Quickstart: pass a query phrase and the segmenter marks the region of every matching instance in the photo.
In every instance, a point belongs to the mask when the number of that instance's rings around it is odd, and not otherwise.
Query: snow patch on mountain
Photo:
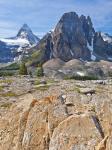
[[[87,46],[92,53],[93,51],[93,38],[90,46],[89,42],[88,44],[88,40],[87,42]]]
[[[104,41],[109,42],[107,43],[112,43],[112,36],[109,35],[105,33],[101,33],[101,35]]]
[[[92,39],[91,46],[88,42],[87,40],[87,46],[91,53],[91,60],[94,61],[96,60],[96,56],[93,54],[94,49],[93,46],[93,37]]]
[[[72,50],[70,48],[70,52],[73,57],[74,55],[74,54]]]
[[[30,45],[29,41],[26,39],[17,38],[13,39],[0,39],[0,41],[4,42],[8,45],[20,45],[18,46]]]
[[[81,76],[85,76],[85,73],[83,72],[78,71],[77,74],[77,75]]]
[[[91,56],[91,60],[95,61],[96,59],[96,57],[93,53]]]
[[[111,61],[112,61],[112,57],[108,57],[108,60]]]

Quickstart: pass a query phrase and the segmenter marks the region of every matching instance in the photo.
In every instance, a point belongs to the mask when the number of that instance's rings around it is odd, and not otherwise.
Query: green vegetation
[[[24,62],[22,63],[21,64],[19,70],[19,74],[22,75],[27,75],[28,74],[27,69],[27,68]]]
[[[0,71],[0,77],[5,76],[12,76],[16,73],[9,71]]]
[[[0,76],[11,76],[16,75],[14,74],[18,71],[16,70],[19,70],[19,64],[15,63],[13,63],[5,67],[1,68],[0,69]]]
[[[5,104],[1,104],[0,107],[3,108],[10,108],[12,104],[13,103],[3,103]]]
[[[0,97],[13,97],[17,96],[15,93],[11,92],[7,92],[5,93],[0,93]]]
[[[91,106],[91,109],[90,110],[94,112],[96,112],[96,110],[95,106]]]
[[[13,63],[1,69],[4,70],[6,71],[7,70],[19,70],[19,64],[17,63]]]
[[[0,80],[0,83],[8,83],[9,84],[13,82],[13,80],[9,79],[3,79],[5,80]]]
[[[43,85],[45,86],[41,85],[43,86],[38,86],[37,85],[36,90],[43,91],[49,90],[47,89],[51,86],[49,85]]]
[[[40,55],[40,51],[35,51],[37,52],[34,52],[31,56],[32,59],[38,58]]]
[[[69,77],[67,76],[63,79],[68,80],[70,80],[71,79],[84,81],[89,80],[98,80],[98,77],[94,76],[75,76]]]
[[[0,91],[1,91],[5,88],[3,86],[0,86]]]
[[[36,80],[34,84],[36,85],[40,85],[40,80]]]
[[[44,67],[41,66],[37,67],[36,75],[39,77],[45,76],[44,75],[43,68]]]
[[[78,91],[76,92],[80,93],[80,88],[76,87],[75,86],[74,91]]]
[[[46,81],[50,84],[54,83],[58,83],[58,81],[56,81],[53,79],[49,79]]]
[[[25,59],[26,64],[29,66],[33,66],[37,67],[37,66],[42,60],[43,54],[44,56],[44,51],[40,50],[36,51],[34,51],[29,57]]]
[[[112,71],[109,71],[108,74],[109,77],[112,77]]]

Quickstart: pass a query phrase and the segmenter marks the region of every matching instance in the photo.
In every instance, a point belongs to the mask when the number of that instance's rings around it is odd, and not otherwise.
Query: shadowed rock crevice
[[[107,146],[107,142],[109,137],[107,135],[98,145],[96,148],[96,150],[108,150]],[[110,149],[109,148],[109,150],[110,150]]]
[[[24,140],[26,126],[28,119],[29,114],[31,110],[35,105],[37,101],[35,100],[34,99],[30,105],[28,110],[22,113],[20,118],[18,131],[19,135],[18,133],[18,139],[17,150],[23,149],[22,148],[22,143],[25,139]],[[28,139],[32,138],[29,136],[30,137],[27,136]]]
[[[96,116],[92,116],[92,118],[94,122],[96,127],[100,133],[102,138],[104,138],[104,134],[103,129],[98,118]]]

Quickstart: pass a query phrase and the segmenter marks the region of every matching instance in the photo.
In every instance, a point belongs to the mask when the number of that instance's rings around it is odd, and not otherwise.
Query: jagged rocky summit
[[[64,14],[59,21],[54,30],[46,34],[45,36],[40,42],[38,46],[38,49],[42,49],[43,52],[44,50],[44,59],[45,61],[53,58],[59,58],[64,61],[68,61],[74,59],[79,59],[85,61],[89,61],[102,60],[100,59],[111,61],[112,59],[112,37],[107,34],[105,34],[101,32],[96,32],[94,28],[90,16],[86,17],[83,15],[79,16],[74,12],[70,12]]]

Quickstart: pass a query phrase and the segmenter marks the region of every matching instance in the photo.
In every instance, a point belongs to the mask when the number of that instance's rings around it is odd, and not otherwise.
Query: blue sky
[[[73,11],[77,12],[79,15],[83,14],[87,16],[88,15],[92,16],[91,17],[96,30],[98,30],[112,34],[112,0],[0,0],[0,38],[3,37],[7,37],[14,36],[18,33],[17,32],[22,25],[22,24],[26,23],[30,26],[34,33],[40,37],[50,30],[54,28],[56,24],[64,12],[68,12]]]

